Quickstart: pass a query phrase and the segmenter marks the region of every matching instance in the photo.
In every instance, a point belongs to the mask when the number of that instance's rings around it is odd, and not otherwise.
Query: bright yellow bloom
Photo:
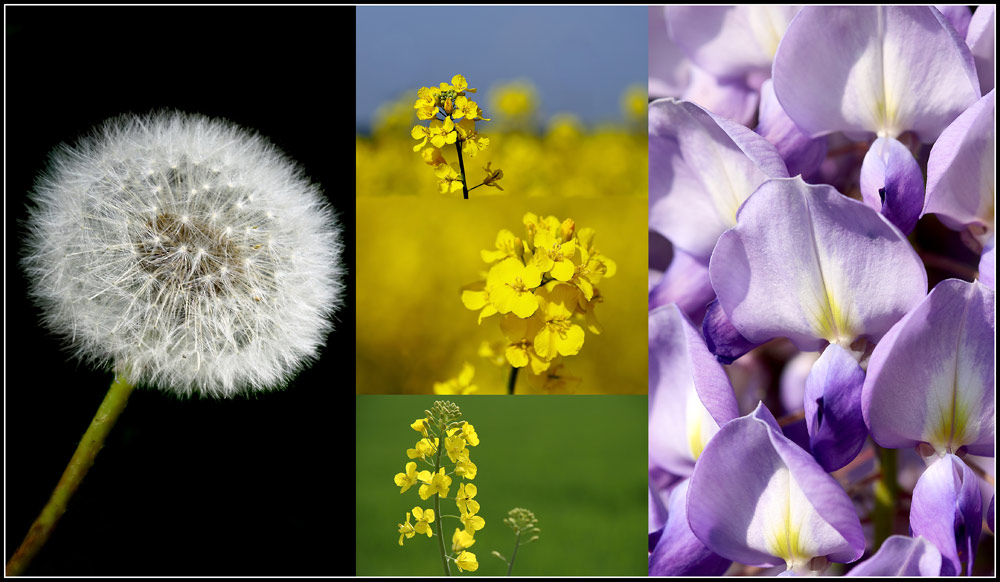
[[[567,240],[553,236],[551,232],[547,230],[537,232],[534,238],[535,251],[532,260],[541,272],[550,272],[551,276],[559,281],[568,281],[573,277],[576,267],[571,260],[575,252],[575,243],[571,240]]]
[[[429,537],[432,537],[432,531],[430,525],[434,520],[435,516],[433,509],[424,510],[419,507],[413,507],[412,512],[414,517],[417,521],[414,525],[414,532],[421,534],[425,534]]]
[[[442,466],[438,473],[433,474],[429,471],[421,471],[418,475],[418,480],[424,484],[419,487],[418,494],[424,501],[436,493],[442,497],[447,497],[450,486],[452,482],[452,478],[445,474],[445,470]]]
[[[483,529],[485,525],[485,520],[480,516],[470,513],[464,513],[460,515],[460,519],[468,533],[472,534],[476,531]]]
[[[479,442],[478,436],[472,424],[467,422],[461,427],[461,435],[469,446],[478,446]]]
[[[480,508],[480,504],[473,499],[477,493],[477,489],[475,485],[471,484],[461,484],[456,497],[456,503],[461,513],[476,514]]]
[[[580,247],[581,264],[575,267],[573,275],[568,282],[580,289],[586,299],[591,300],[595,293],[595,287],[603,278],[613,276],[617,268],[615,262],[598,254],[591,254],[586,248]]]
[[[415,536],[415,531],[413,527],[410,523],[410,514],[408,511],[406,514],[406,520],[404,524],[398,524],[400,536],[398,544],[403,547],[403,542],[404,536],[407,538],[411,538]]]
[[[434,454],[437,449],[438,439],[434,438],[433,444],[429,438],[424,438],[417,442],[413,449],[407,449],[406,453],[409,459],[414,459],[418,457],[422,459],[426,459],[426,457]]]
[[[538,300],[532,291],[541,284],[541,272],[532,264],[525,265],[515,258],[507,258],[491,268],[487,276],[486,286],[490,297],[491,302],[498,312],[504,314],[512,312],[523,318],[529,317],[538,309]]]
[[[400,494],[405,492],[413,485],[417,483],[417,479],[416,462],[410,462],[406,464],[404,473],[397,473],[394,478],[395,484],[401,488]]]
[[[497,311],[490,301],[489,293],[483,280],[477,283],[470,285],[471,289],[464,289],[462,293],[462,300],[463,304],[467,309],[474,310],[481,310],[479,314],[478,323],[481,324],[482,320],[497,313]]]
[[[462,551],[456,559],[456,564],[458,567],[459,571],[468,571],[472,572],[478,570],[478,563],[475,554],[467,551]]]
[[[552,282],[556,285],[549,284],[538,290],[537,294],[544,323],[543,327],[534,338],[534,350],[542,358],[550,361],[558,355],[568,356],[577,354],[583,346],[585,335],[581,327],[571,323],[570,319],[577,305],[577,293],[575,288],[569,285]]]
[[[446,452],[452,463],[457,462],[460,452],[464,450],[466,446],[465,439],[461,436],[448,436],[445,440]],[[459,429],[453,429],[448,433],[451,434]]]
[[[548,216],[541,219],[533,213],[529,212],[524,215],[522,221],[526,228],[527,234],[527,239],[530,246],[537,246],[535,242],[535,237],[538,232],[547,231],[553,238],[562,239],[562,223],[554,216]]]
[[[426,163],[434,168],[447,163],[439,149],[432,147],[426,148],[421,151],[421,155]]]
[[[469,363],[465,361],[463,368],[458,377],[450,379],[444,382],[435,382],[434,387],[435,394],[470,394],[478,391],[478,386],[471,384],[475,371],[473,366]]]
[[[468,87],[467,81],[465,77],[459,74],[452,77],[451,82],[452,88],[456,93],[461,94],[466,92],[471,93],[476,93],[477,89]]]
[[[473,535],[461,529],[457,528],[456,529],[452,539],[453,544],[452,549],[453,553],[459,552],[474,545],[475,541]]]
[[[477,474],[477,467],[470,459],[470,451],[465,448],[460,454],[454,470],[455,474],[460,477],[471,480],[475,478]]]
[[[441,89],[435,88],[422,87],[418,92],[418,98],[414,104],[413,108],[417,110],[417,115],[418,119],[425,120],[434,119],[438,112],[438,107],[439,103],[438,99]]]
[[[409,426],[414,430],[421,433],[424,437],[428,437],[428,418],[422,418],[415,421]]]
[[[463,187],[462,176],[453,165],[441,164],[435,168],[434,173],[439,179],[439,189],[442,194],[445,194],[460,191]]]
[[[501,322],[500,327],[502,332],[509,342],[505,350],[506,359],[514,368],[520,368],[531,364],[532,373],[537,374],[544,370],[549,366],[548,362],[537,355],[533,348],[534,337],[543,329],[544,321],[537,312],[531,317],[523,319],[513,314],[507,314]]]
[[[428,129],[431,144],[435,147],[441,148],[448,144],[453,144],[457,141],[458,135],[453,122],[450,117],[443,121],[437,120],[432,121]]]
[[[464,96],[460,96],[455,99],[454,108],[452,114],[453,119],[460,119],[464,117],[468,120],[475,120],[480,110],[476,102],[470,100]]]

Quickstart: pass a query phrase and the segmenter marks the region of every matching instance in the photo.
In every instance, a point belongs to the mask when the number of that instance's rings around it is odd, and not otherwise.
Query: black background
[[[10,558],[47,499],[112,380],[111,372],[92,370],[71,360],[62,342],[38,326],[39,310],[28,301],[18,261],[28,192],[57,143],[72,142],[108,117],[167,108],[225,118],[261,133],[304,166],[311,179],[322,185],[342,224],[346,270],[344,302],[319,361],[298,375],[285,390],[226,400],[186,399],[148,389],[138,388],[52,536],[25,574],[32,575],[352,575],[354,371],[354,194],[350,179],[350,104],[353,7],[6,7],[5,338],[5,560]]]

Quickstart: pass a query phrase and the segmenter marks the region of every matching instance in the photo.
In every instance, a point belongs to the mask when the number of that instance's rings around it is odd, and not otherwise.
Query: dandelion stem
[[[134,388],[123,376],[117,375],[78,446],[49,500],[31,527],[21,545],[7,563],[5,573],[9,576],[21,575],[49,538],[56,524],[65,512],[69,501],[81,483],[103,445],[108,434],[126,405],[129,397]]]
[[[440,505],[441,492],[435,493],[435,515],[439,517],[436,520],[437,538],[445,576],[450,576],[450,566],[447,557],[444,542]],[[440,444],[437,448],[434,473],[436,474],[440,468],[441,453],[442,447]],[[438,441],[443,443],[443,438]]]
[[[469,199],[469,191],[467,187],[467,180],[464,168],[464,162],[462,152],[461,140],[457,140],[455,142],[460,168],[462,182],[463,188],[463,193],[464,199]]]
[[[512,368],[508,380],[508,393],[512,395],[515,393],[516,380],[517,378],[519,368],[511,366]]]
[[[516,535],[515,544],[511,559],[508,565],[508,569],[507,576],[511,576],[512,574],[513,565],[515,560],[517,551],[519,547],[520,532],[518,531]]]
[[[875,547],[880,547],[883,541],[893,533],[899,488],[897,480],[897,450],[879,448],[880,477],[874,486],[875,506],[872,512],[872,520],[874,524],[875,540]]]

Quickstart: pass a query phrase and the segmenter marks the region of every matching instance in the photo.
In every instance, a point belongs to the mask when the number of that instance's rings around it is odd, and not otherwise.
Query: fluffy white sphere
[[[161,113],[143,117],[125,116],[112,119],[74,146],[61,146],[53,152],[49,170],[38,181],[31,195],[24,265],[30,279],[32,295],[43,310],[46,325],[67,339],[79,359],[114,368],[136,384],[153,385],[183,395],[198,393],[223,396],[280,386],[317,354],[332,327],[331,318],[341,296],[340,234],[332,211],[321,192],[293,162],[263,138],[224,121],[180,113]]]

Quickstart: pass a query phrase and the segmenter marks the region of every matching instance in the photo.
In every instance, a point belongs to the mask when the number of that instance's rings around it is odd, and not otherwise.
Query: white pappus
[[[30,281],[30,294],[42,309],[46,326],[67,339],[76,358],[113,369],[136,385],[150,385],[182,395],[201,394],[225,396],[282,386],[318,353],[332,327],[332,314],[342,299],[341,235],[333,212],[318,186],[310,182],[300,167],[265,139],[228,122],[179,112],[163,112],[144,115],[112,118],[73,146],[61,145],[52,153],[50,167],[33,189],[22,262]]]

